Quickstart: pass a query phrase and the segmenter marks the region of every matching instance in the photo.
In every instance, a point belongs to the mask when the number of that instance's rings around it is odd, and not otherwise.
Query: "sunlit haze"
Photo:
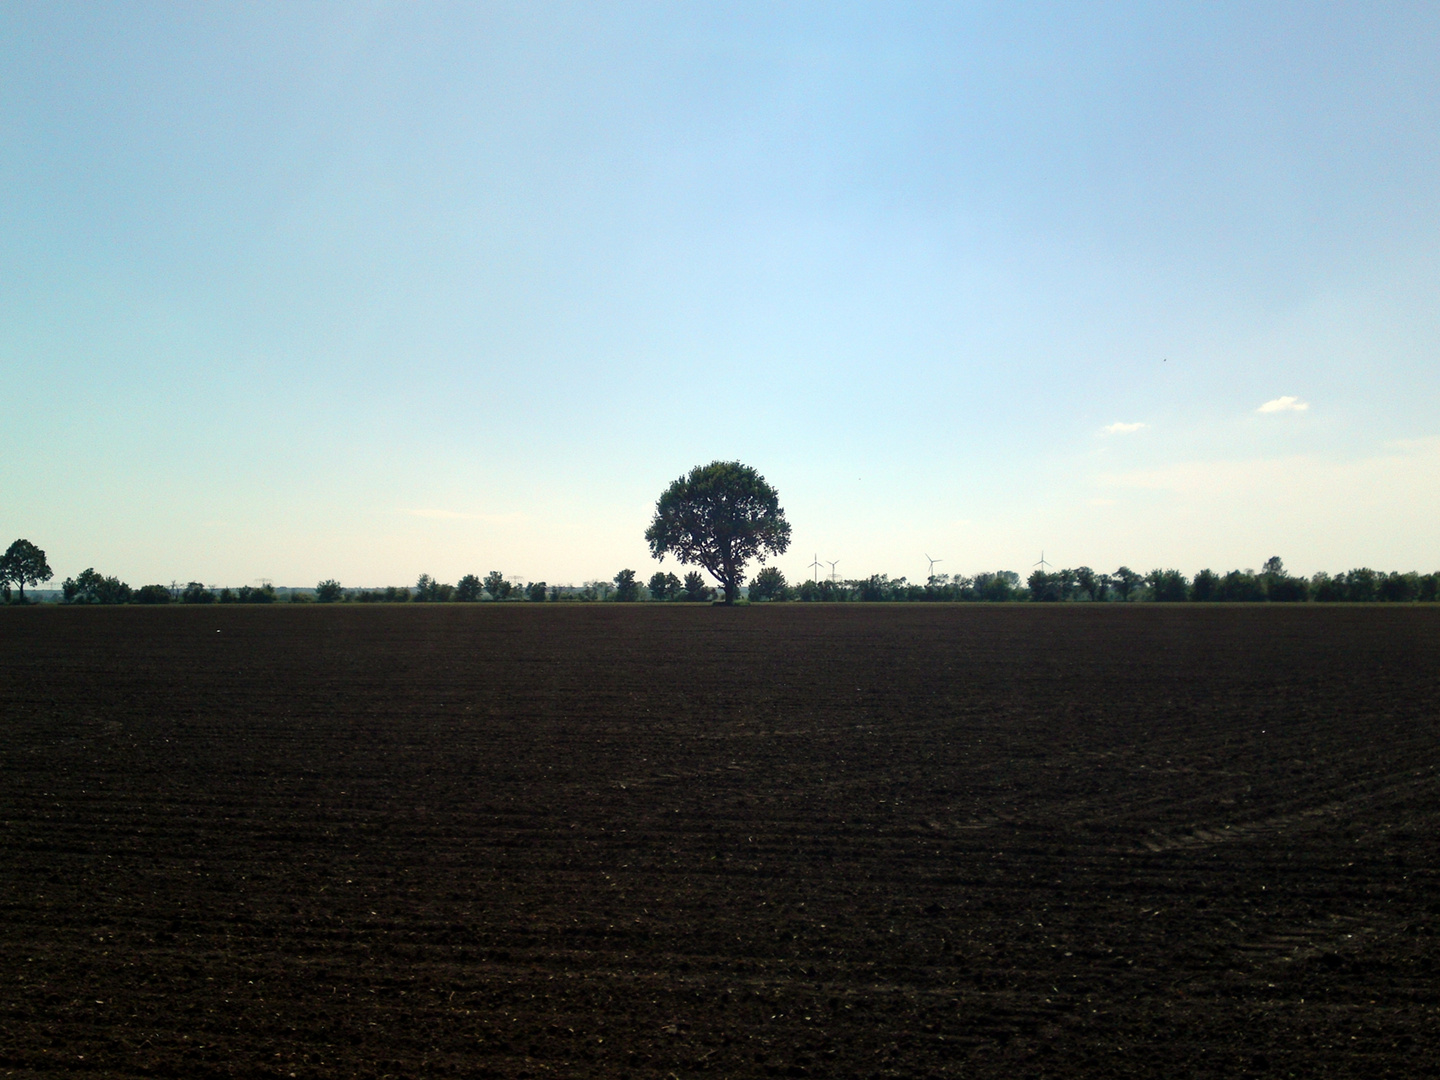
[[[0,369],[9,401],[0,424],[0,546],[25,536],[45,549],[58,580],[90,566],[133,582],[405,584],[472,573],[563,583],[656,569],[642,537],[662,488],[695,465],[723,458],[752,464],[779,491],[794,537],[779,566],[794,581],[817,555],[841,575],[953,573],[1072,565],[1235,569],[1281,555],[1290,571],[1440,569],[1440,4],[136,4],[0,3]]]

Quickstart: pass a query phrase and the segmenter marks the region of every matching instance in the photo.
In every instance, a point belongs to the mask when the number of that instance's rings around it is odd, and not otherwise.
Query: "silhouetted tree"
[[[316,600],[321,603],[335,603],[344,599],[344,591],[339,581],[335,579],[325,579],[318,583],[316,589]]]
[[[27,585],[34,587],[52,578],[53,574],[48,564],[45,552],[28,540],[21,538],[14,541],[0,558],[0,584],[17,586],[20,603],[25,603],[24,589]]]
[[[192,581],[187,584],[181,596],[182,602],[187,604],[210,603],[215,602],[215,594],[200,582]]]
[[[1057,570],[1053,573],[1046,573],[1042,570],[1031,570],[1030,576],[1024,581],[1030,591],[1030,600],[1069,600],[1079,586],[1079,581],[1074,570]]]
[[[888,575],[872,575],[859,583],[859,594],[861,602],[876,602],[890,599],[891,593]]]
[[[714,591],[706,584],[702,575],[696,571],[691,571],[686,574],[683,582],[684,600],[692,602],[701,602],[711,600]]]
[[[1228,602],[1251,602],[1260,601],[1265,598],[1263,582],[1250,570],[1233,570],[1224,575],[1218,584],[1216,599]]]
[[[483,587],[481,580],[475,574],[467,574],[460,579],[455,588],[455,600],[463,602],[475,602],[480,600]]]
[[[1064,599],[1063,579],[1060,573],[1048,573],[1040,569],[1034,569],[1028,577],[1026,583],[1029,590],[1031,600],[1039,602],[1056,602]]]
[[[1349,571],[1345,576],[1346,599],[1352,602],[1372,602],[1378,599],[1378,573],[1368,568],[1360,568]]]
[[[1187,600],[1189,583],[1181,571],[1171,569],[1156,569],[1148,573],[1145,580],[1150,590],[1151,600],[1158,602],[1178,602]]]
[[[489,593],[493,600],[503,600],[509,597],[513,588],[512,584],[505,580],[501,572],[493,569],[484,580],[485,591]]]
[[[543,581],[529,583],[525,588],[525,594],[528,601],[533,602],[545,602],[547,594],[547,583]]]
[[[1392,572],[1380,579],[1378,586],[1378,595],[1381,600],[1391,602],[1412,602],[1419,598],[1420,587],[1419,574]]]
[[[67,578],[62,585],[62,595],[66,603],[83,604],[128,604],[132,594],[131,587],[114,576],[102,576],[92,568],[87,568],[74,578]]]
[[[640,591],[640,586],[636,579],[635,571],[628,569],[623,569],[614,576],[615,593],[615,601],[620,602],[634,602],[639,599]]]
[[[448,602],[452,599],[454,592],[454,587],[440,582],[429,575],[421,573],[414,591],[414,600],[418,602]]]
[[[1193,580],[1191,588],[1191,600],[1201,602],[1206,602],[1218,599],[1218,595],[1220,580],[1219,576],[1207,568],[1198,572]]]
[[[1420,602],[1435,602],[1440,594],[1440,572],[1420,576],[1417,598]]]
[[[1294,602],[1303,601],[1308,598],[1308,583],[1303,579],[1289,576],[1284,569],[1283,562],[1279,556],[1271,556],[1263,565],[1259,581],[1267,600],[1278,602]]]
[[[755,469],[737,462],[718,461],[696,468],[670,485],[657,502],[654,518],[645,535],[655,559],[671,553],[683,564],[700,564],[722,585],[726,604],[733,604],[745,579],[745,564],[753,558],[763,563],[767,556],[783,554],[789,546],[790,527],[779,504],[777,493]]]
[[[750,585],[749,598],[754,601],[784,600],[788,594],[788,586],[783,574],[777,567],[765,567],[759,571]]]
[[[808,581],[803,583],[799,590],[799,599],[808,602],[837,602],[849,600],[849,591],[844,582],[827,579],[822,579],[818,581]]]
[[[1126,566],[1120,566],[1111,577],[1111,588],[1119,595],[1122,602],[1127,602],[1136,588],[1143,582],[1142,576]]]
[[[131,599],[135,604],[168,604],[172,598],[169,590],[166,586],[158,584],[144,585],[134,592]]]
[[[662,601],[676,597],[682,591],[682,583],[673,573],[657,572],[649,579],[647,587],[653,600]]]
[[[1018,573],[1011,571],[1002,571],[993,573],[977,574],[972,585],[973,599],[991,602],[1003,602],[1015,600],[1020,579]]]

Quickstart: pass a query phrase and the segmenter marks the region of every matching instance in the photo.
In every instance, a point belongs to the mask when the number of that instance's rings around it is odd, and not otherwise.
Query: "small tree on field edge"
[[[1129,601],[1132,593],[1143,582],[1143,577],[1126,566],[1120,566],[1111,577],[1110,586],[1120,597],[1121,601]]]
[[[652,600],[663,601],[678,596],[682,590],[682,583],[673,573],[663,572],[657,572],[649,579],[648,588]]]
[[[455,588],[455,600],[462,602],[475,602],[480,600],[483,587],[481,580],[475,574],[466,574],[460,579]]]
[[[25,603],[24,590],[26,585],[34,587],[52,578],[53,574],[48,564],[45,552],[28,540],[22,538],[15,540],[0,558],[0,584],[17,586],[19,594],[19,603]]]
[[[639,599],[640,591],[640,586],[636,579],[636,571],[629,569],[623,569],[613,578],[616,591],[615,598],[616,602],[634,602]]]
[[[785,599],[788,594],[788,584],[782,572],[777,567],[765,567],[759,571],[750,585],[749,598],[753,601],[768,601]]]
[[[688,602],[705,602],[712,599],[713,589],[706,584],[702,575],[696,571],[691,571],[686,574],[683,584],[683,598]]]

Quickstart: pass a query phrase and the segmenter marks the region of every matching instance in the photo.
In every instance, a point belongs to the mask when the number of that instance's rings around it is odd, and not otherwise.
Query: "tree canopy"
[[[620,602],[634,602],[640,600],[640,585],[636,578],[635,571],[628,569],[623,569],[613,578],[616,589],[615,599]]]
[[[50,580],[53,575],[44,551],[28,540],[22,538],[15,540],[0,558],[0,584],[14,585],[18,588],[20,602],[24,603],[24,589],[27,585],[34,587],[42,582]]]
[[[788,548],[791,530],[778,501],[778,494],[756,470],[737,461],[717,461],[697,467],[671,484],[657,501],[654,519],[645,534],[652,555],[659,560],[671,553],[683,564],[699,564],[722,585],[726,604],[733,604],[745,579],[745,564],[754,558],[763,563],[768,556],[783,554]]]
[[[131,602],[134,593],[129,585],[115,577],[100,574],[91,567],[83,571],[76,578],[67,578],[63,583],[63,594],[66,604],[125,604]]]

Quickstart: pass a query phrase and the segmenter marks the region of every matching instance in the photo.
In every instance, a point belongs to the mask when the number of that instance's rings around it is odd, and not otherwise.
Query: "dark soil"
[[[375,1077],[728,1077],[1439,1076],[1440,609],[1087,605],[701,607],[609,604],[1,610],[0,622],[0,1075]]]

